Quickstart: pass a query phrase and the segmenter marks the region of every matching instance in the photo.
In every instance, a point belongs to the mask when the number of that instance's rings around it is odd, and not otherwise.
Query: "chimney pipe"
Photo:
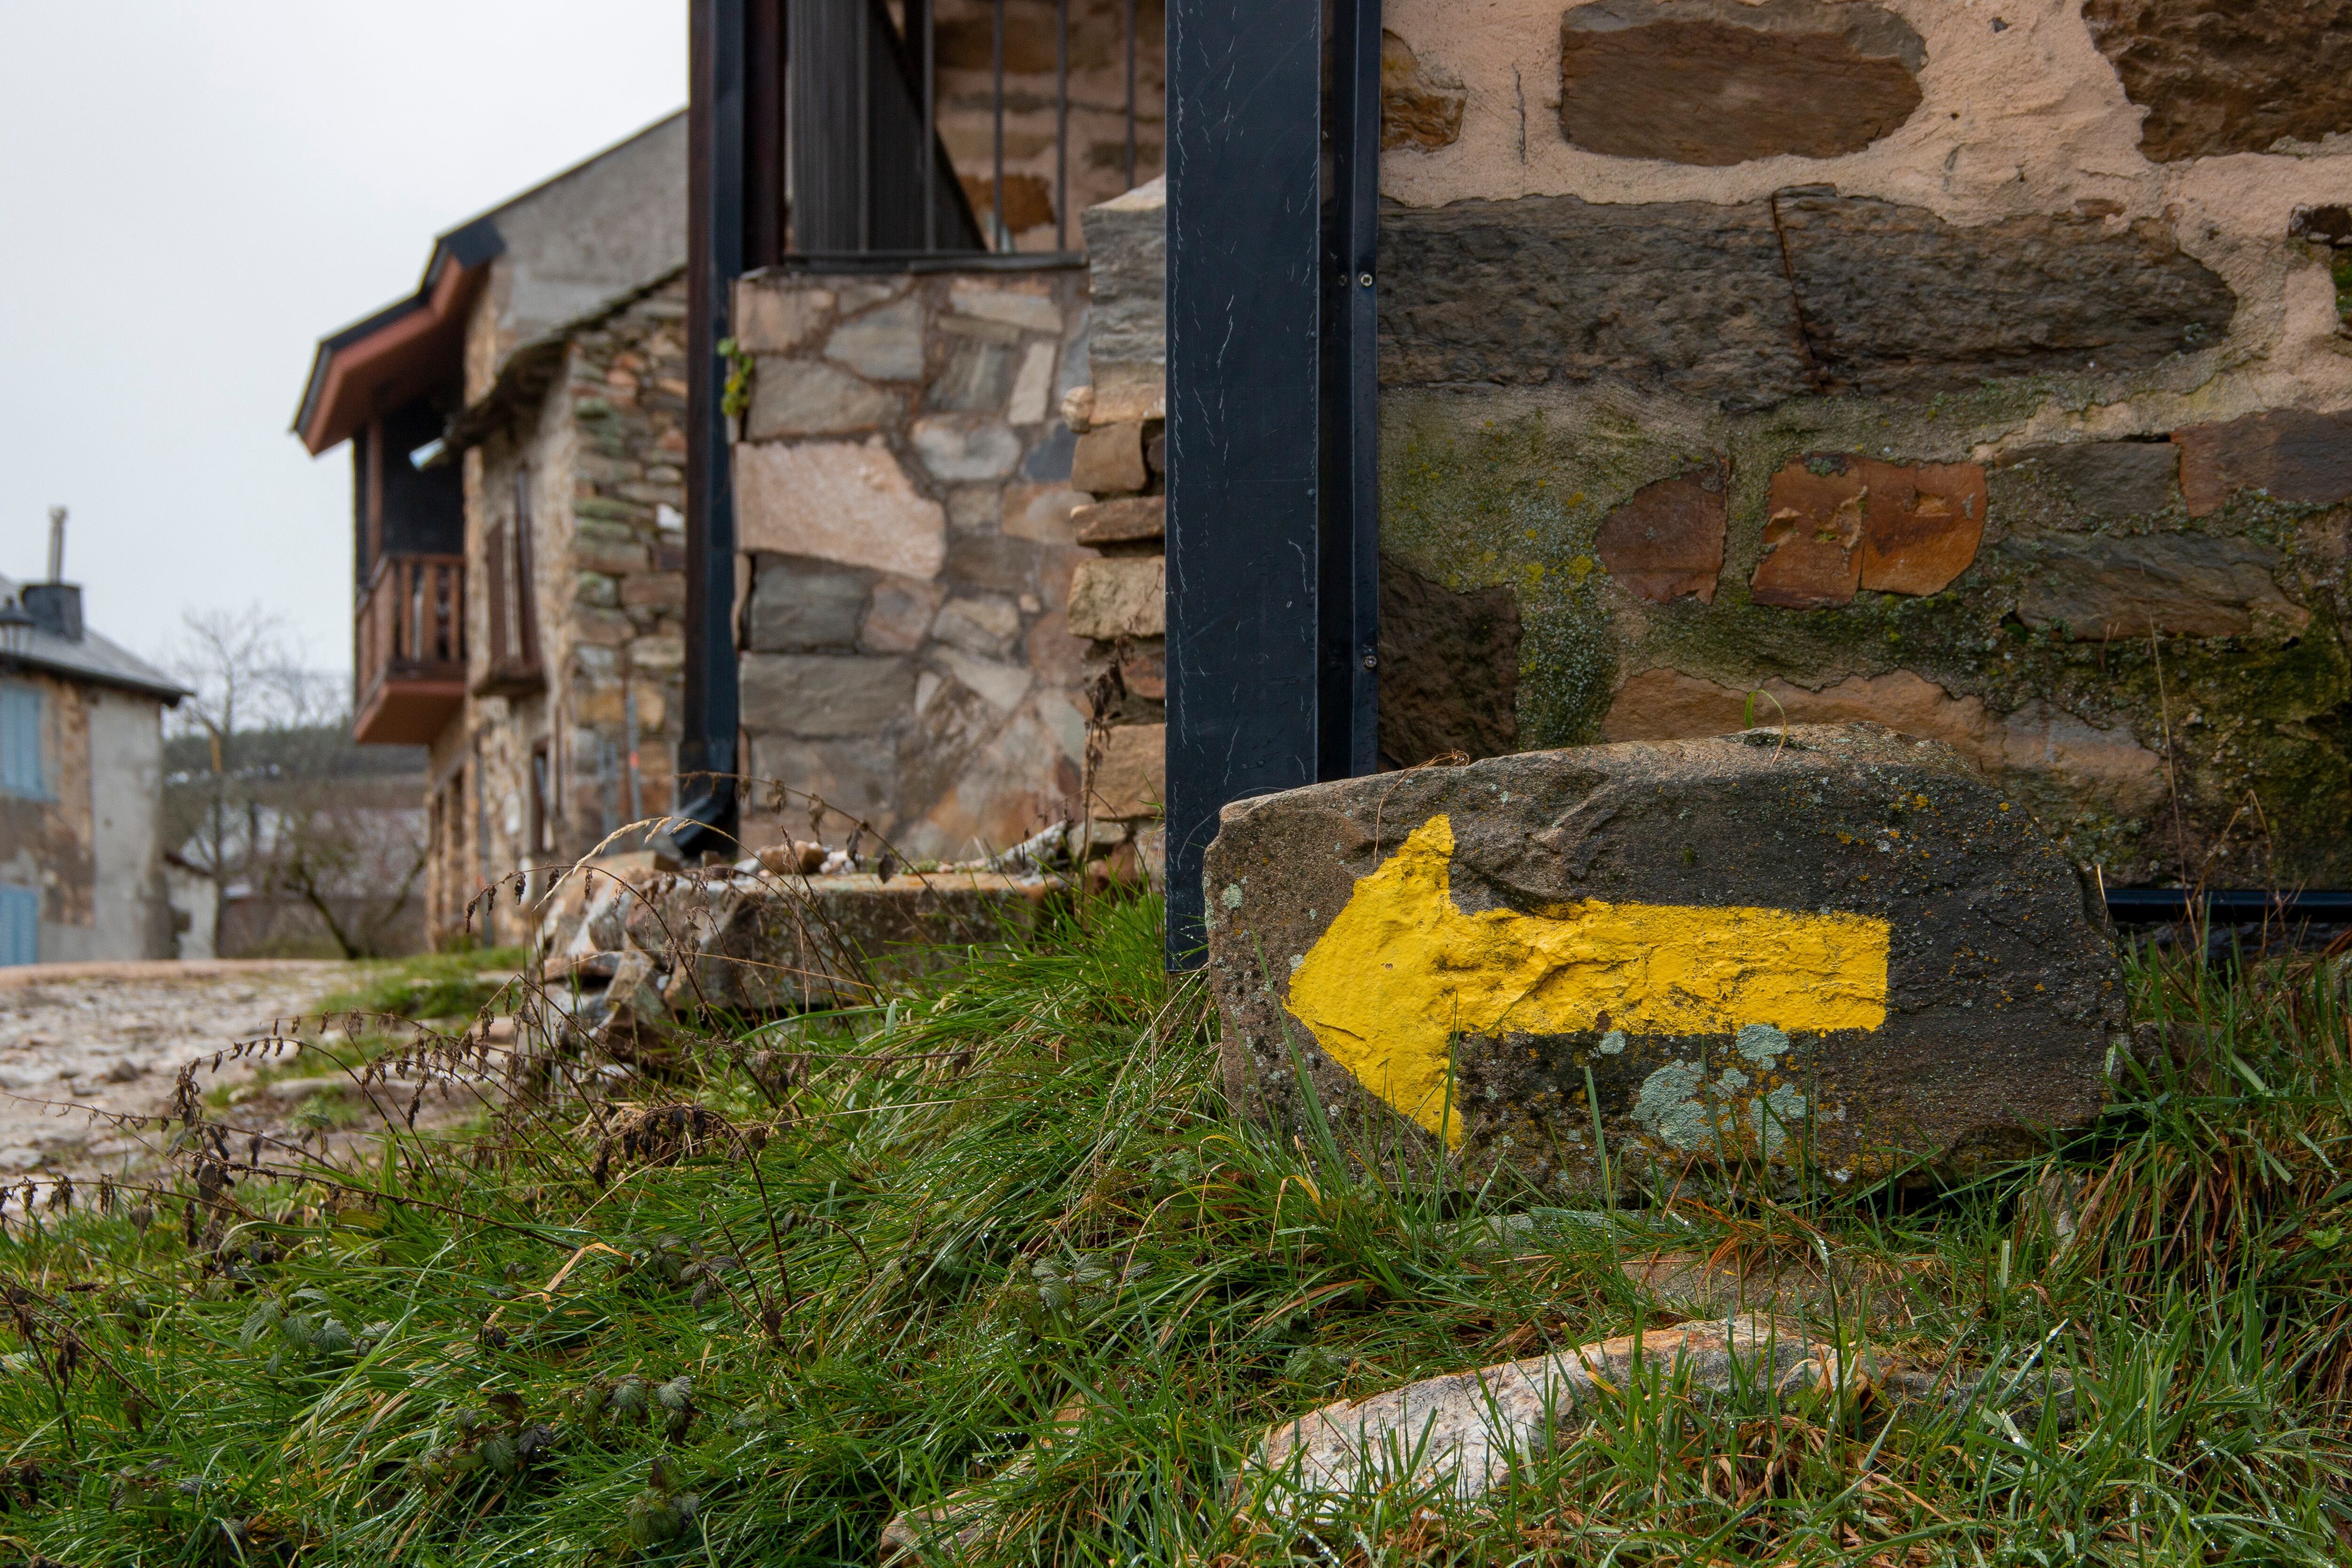
[[[48,514],[50,526],[47,581],[53,584],[62,582],[62,568],[68,509],[61,505],[51,506]]]

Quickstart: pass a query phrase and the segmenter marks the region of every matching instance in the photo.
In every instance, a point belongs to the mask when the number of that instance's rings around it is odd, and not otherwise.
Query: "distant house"
[[[162,711],[188,694],[173,679],[84,625],[80,585],[55,581],[21,584],[0,578],[5,645],[0,645],[0,965],[45,962],[167,958],[175,955],[173,920],[164,879],[162,835]]]
[[[685,118],[671,117],[436,239],[416,294],[320,341],[294,427],[314,455],[349,441],[354,464],[356,740],[427,748],[425,929],[439,942],[469,928],[469,908],[485,887],[581,856],[623,822],[671,806],[681,642],[686,179]],[[523,934],[510,900],[471,913],[475,939],[511,942]]]

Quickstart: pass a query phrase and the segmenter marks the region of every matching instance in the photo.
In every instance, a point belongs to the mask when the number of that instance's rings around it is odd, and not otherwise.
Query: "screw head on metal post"
[[[1366,649],[1361,656],[1361,664],[1363,668],[1369,671],[1376,668],[1378,661],[1376,652],[1370,649]]]
[[[1360,274],[1359,280],[1360,286],[1368,289],[1373,287],[1373,275],[1368,271]]]

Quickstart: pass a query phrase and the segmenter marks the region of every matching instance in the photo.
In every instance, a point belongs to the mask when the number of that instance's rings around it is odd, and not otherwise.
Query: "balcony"
[[[464,561],[461,555],[390,554],[380,558],[360,601],[356,626],[354,740],[362,744],[428,744],[462,708],[466,691]]]

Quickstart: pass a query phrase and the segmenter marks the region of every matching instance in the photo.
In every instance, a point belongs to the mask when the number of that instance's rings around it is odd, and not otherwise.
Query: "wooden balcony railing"
[[[466,677],[464,558],[457,555],[388,555],[380,559],[360,600],[355,632],[355,739],[362,743],[428,743],[463,705]]]

